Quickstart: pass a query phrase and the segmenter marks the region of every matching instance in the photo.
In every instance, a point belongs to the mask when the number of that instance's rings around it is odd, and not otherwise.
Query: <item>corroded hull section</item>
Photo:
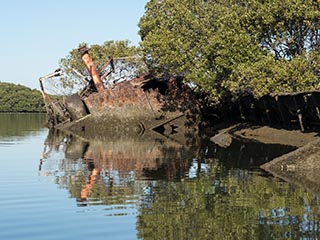
[[[151,75],[143,75],[131,80],[119,83],[110,88],[105,89],[101,91],[92,93],[82,99],[80,97],[70,96],[64,99],[64,105],[68,112],[68,116],[73,116],[66,121],[53,126],[53,128],[66,130],[87,136],[92,136],[102,134],[105,132],[119,131],[143,135],[145,131],[152,130],[167,136],[171,137],[184,139],[186,135],[197,132],[199,111],[199,106],[196,101],[191,90],[177,79],[163,80],[154,79]]]
[[[141,135],[146,131],[153,130],[164,135],[184,136],[192,132],[197,131],[200,113],[200,106],[191,89],[178,78],[162,79],[158,79],[149,74],[143,74],[130,80],[125,80],[120,82],[114,81],[112,85],[103,83],[104,76],[111,74],[114,70],[114,66],[112,58],[107,62],[111,65],[111,71],[104,74],[96,68],[89,54],[89,50],[85,45],[78,49],[88,73],[91,79],[83,90],[78,94],[58,99],[53,99],[45,93],[43,86],[42,81],[49,78],[60,76],[63,71],[57,70],[53,73],[40,78],[39,80],[46,106],[48,115],[48,127],[51,128],[68,130],[78,133],[94,135],[115,130],[126,132],[135,132]],[[81,74],[75,70],[78,75]]]

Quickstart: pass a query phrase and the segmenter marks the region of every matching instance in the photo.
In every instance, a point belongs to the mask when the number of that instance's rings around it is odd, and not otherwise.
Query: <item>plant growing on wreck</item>
[[[187,0],[152,0],[147,3],[145,13],[139,22],[142,49],[143,49],[146,62],[151,71],[158,75],[183,76],[186,81],[193,84],[199,90],[205,93],[213,102],[218,103],[224,98],[235,97],[248,93],[258,96],[272,92],[290,92],[310,90],[319,87],[319,76],[318,71],[320,63],[319,55],[320,49],[320,21],[320,6],[318,1],[282,0],[269,1],[253,0],[205,0],[201,1]]]
[[[106,84],[111,81],[133,77],[142,72],[146,71],[145,65],[140,56],[141,54],[140,48],[136,46],[130,46],[128,40],[121,41],[105,41],[102,45],[94,44],[90,46],[90,55],[97,68],[102,71],[104,70],[111,71],[110,66],[106,69],[102,69],[111,57],[114,58],[115,70],[115,74],[112,75],[112,78],[107,79]],[[78,48],[70,50],[69,55],[68,55],[60,60],[60,67],[65,74],[56,87],[63,88],[64,90],[68,89],[73,90],[78,90],[88,83],[86,80],[89,80],[89,75],[86,70],[79,53]],[[79,74],[78,74],[73,70],[76,70]],[[79,47],[84,44],[83,42]]]

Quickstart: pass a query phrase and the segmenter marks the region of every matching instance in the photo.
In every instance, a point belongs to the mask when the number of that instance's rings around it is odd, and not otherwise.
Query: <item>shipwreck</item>
[[[125,132],[133,132],[141,135],[150,130],[168,136],[184,136],[197,130],[200,110],[198,102],[189,86],[183,83],[181,79],[177,78],[156,78],[148,73],[143,74],[127,80],[106,85],[103,80],[114,71],[114,66],[112,58],[104,65],[110,65],[110,72],[105,72],[101,71],[95,66],[86,46],[83,46],[78,49],[82,59],[90,78],[86,87],[78,93],[67,96],[59,97],[54,96],[47,93],[42,82],[48,79],[61,76],[64,73],[59,69],[52,73],[39,78],[39,82],[46,108],[48,119],[47,125],[51,129],[58,129],[67,130],[85,135],[91,135],[118,130]]]

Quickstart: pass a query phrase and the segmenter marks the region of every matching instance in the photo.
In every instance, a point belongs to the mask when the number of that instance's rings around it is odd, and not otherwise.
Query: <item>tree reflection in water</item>
[[[59,186],[68,189],[72,198],[76,198],[79,206],[103,205],[107,215],[112,216],[132,215],[137,216],[136,228],[140,239],[297,239],[318,239],[320,218],[319,205],[319,196],[272,177],[257,168],[261,164],[293,149],[291,147],[234,141],[230,148],[223,149],[209,142],[196,140],[189,144],[181,144],[158,136],[130,137],[112,136],[109,141],[86,140],[61,132],[50,131],[45,143],[44,154],[39,166],[40,174],[55,176],[56,182]]]

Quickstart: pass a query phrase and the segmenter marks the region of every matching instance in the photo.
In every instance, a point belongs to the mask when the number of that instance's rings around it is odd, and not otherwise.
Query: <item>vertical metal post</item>
[[[90,75],[95,85],[98,92],[102,91],[105,89],[103,83],[97,70],[88,52],[89,51],[87,47],[85,46],[83,46],[78,49],[81,55],[81,57],[84,63],[86,68]]]

